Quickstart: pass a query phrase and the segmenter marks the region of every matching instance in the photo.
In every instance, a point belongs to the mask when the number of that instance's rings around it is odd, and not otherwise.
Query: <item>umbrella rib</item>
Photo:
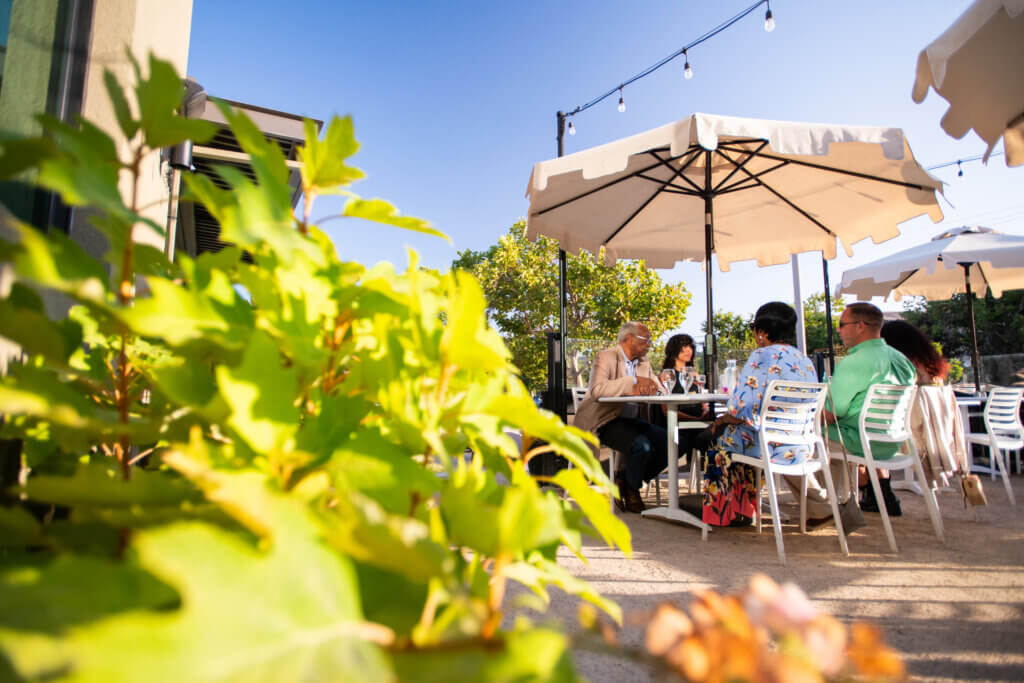
[[[725,194],[752,188],[757,185],[757,179],[762,176],[768,174],[786,166],[789,162],[779,162],[778,164],[755,174],[745,171],[751,176],[738,181],[730,187],[722,189],[716,191],[716,194]]]
[[[896,185],[912,189],[916,189],[926,191],[935,189],[923,185],[850,170],[832,167],[807,161],[783,157],[772,154],[761,153],[757,156],[778,161],[787,161],[790,163],[811,168],[847,175],[864,179]],[[723,147],[725,150],[729,147]]]
[[[699,194],[699,190],[695,190],[668,182],[668,184],[663,187],[663,191],[690,195]],[[637,177],[653,183],[661,184],[665,183],[664,179],[654,177],[640,174]]]
[[[819,221],[813,217],[806,211],[798,206],[759,178],[751,177],[754,181],[806,218],[830,236],[837,237],[833,232]],[[725,154],[720,149],[715,151],[722,157],[733,164],[738,164],[732,158]],[[745,173],[752,176],[746,169],[740,169]],[[784,162],[784,159],[779,160]]]
[[[902,278],[891,287],[890,286],[890,291],[893,291],[897,288],[901,286],[918,272],[919,272],[920,268],[915,268],[908,273],[906,277]]]
[[[747,157],[739,164],[711,190],[712,194],[718,194],[720,190],[724,187],[733,176],[740,172],[754,157],[754,156],[768,145],[768,140],[759,140],[760,144],[755,150],[748,150],[741,148]]]
[[[699,157],[701,151],[699,147],[694,146],[687,149],[687,152],[677,157],[666,159],[662,159],[656,152],[663,151],[668,148],[663,148],[656,150],[649,150],[649,154],[660,162],[673,173],[673,177],[669,179],[669,183],[680,177],[690,185],[696,193],[702,193],[704,190],[687,176],[683,172],[692,165],[695,160]],[[681,159],[689,154],[691,157],[681,164],[678,170],[672,167],[669,162],[673,161],[677,159]],[[671,185],[671,187],[680,187],[675,185]]]
[[[574,197],[572,197],[547,208],[537,211],[532,215],[542,215],[590,195],[604,190],[626,180],[632,179],[670,161],[680,158],[691,152],[689,148],[685,154],[663,160],[659,157],[655,156],[659,163],[653,164],[594,188]],[[649,150],[649,152],[658,151],[668,149],[666,146],[657,150]]]
[[[696,157],[696,153],[692,159],[681,165],[679,169],[673,169],[673,176],[662,182],[660,187],[645,201],[610,235],[602,241],[602,245],[606,245],[613,239],[641,212],[668,186],[685,171],[685,170]],[[655,158],[661,159],[652,153]]]

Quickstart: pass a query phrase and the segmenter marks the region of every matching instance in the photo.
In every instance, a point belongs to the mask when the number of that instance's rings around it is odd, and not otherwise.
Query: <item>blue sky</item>
[[[752,4],[754,0],[649,0],[639,3],[588,1],[489,3],[450,0],[430,3],[377,0],[371,2],[251,0],[244,4],[200,0],[194,4],[188,73],[214,95],[327,120],[334,114],[352,114],[361,149],[352,161],[369,176],[352,188],[362,196],[387,198],[404,213],[425,218],[452,238],[454,246],[433,238],[354,221],[334,221],[325,225],[342,258],[373,264],[384,259],[405,266],[407,246],[419,251],[424,264],[445,269],[461,249],[485,249],[526,213],[525,187],[533,164],[556,156],[555,113],[584,103],[614,87]],[[566,153],[598,145],[699,112],[787,120],[902,127],[918,160],[926,167],[982,154],[985,144],[972,133],[957,142],[938,126],[947,103],[932,91],[920,106],[910,100],[918,52],[969,7],[969,0],[862,0],[858,2],[772,0],[777,30],[766,34],[760,10],[688,54],[695,77],[683,80],[681,58],[625,89],[626,112],[618,113],[616,96],[574,118],[578,134],[566,138]],[[901,225],[902,236],[881,245],[859,243],[852,258],[841,256],[830,265],[833,284],[844,270],[927,240],[947,227],[980,223],[1008,233],[1024,234],[1024,168],[1007,169],[999,156],[988,163],[967,162],[960,178],[955,165],[932,172],[948,184],[942,206],[946,219],[937,226],[924,216]],[[791,267],[760,268],[746,262],[725,273],[715,270],[715,307],[748,315],[767,299],[792,300]],[[668,281],[684,281],[694,297],[682,330],[696,333],[704,317],[704,279],[699,264],[687,263],[659,273]],[[822,289],[819,253],[800,256],[803,296]],[[338,208],[325,200],[314,213],[320,216]]]

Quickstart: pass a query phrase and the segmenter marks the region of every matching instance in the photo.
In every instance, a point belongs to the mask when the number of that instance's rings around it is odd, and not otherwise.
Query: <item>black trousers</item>
[[[665,429],[638,418],[628,418],[618,417],[603,426],[596,432],[602,444],[622,453],[625,459],[625,482],[630,488],[637,490],[646,482],[658,476],[667,466],[667,445]],[[681,440],[680,449],[684,448]],[[689,441],[685,447],[689,449]],[[616,473],[610,473],[613,478]]]

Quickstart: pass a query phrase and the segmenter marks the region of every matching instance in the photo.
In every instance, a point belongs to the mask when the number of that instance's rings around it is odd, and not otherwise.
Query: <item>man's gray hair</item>
[[[642,334],[646,326],[643,323],[631,321],[624,324],[620,329],[618,335],[618,342],[620,344],[626,340],[629,335],[640,336],[646,336]]]

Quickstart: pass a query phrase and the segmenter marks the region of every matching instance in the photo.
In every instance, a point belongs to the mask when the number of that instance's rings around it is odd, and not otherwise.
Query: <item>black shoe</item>
[[[888,479],[881,479],[880,485],[888,516],[893,517],[897,517],[902,516],[901,502],[891,489],[891,481]]]
[[[864,512],[879,513],[879,508],[873,487],[869,484],[860,488],[861,496],[859,502],[860,509]]]
[[[624,503],[625,511],[638,514],[643,512],[646,508],[639,491],[639,489],[626,488],[623,492]]]

